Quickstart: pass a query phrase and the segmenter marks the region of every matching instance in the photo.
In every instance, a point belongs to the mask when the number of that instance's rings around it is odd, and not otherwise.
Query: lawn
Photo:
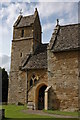
[[[0,109],[2,109],[2,105],[0,105]]]
[[[56,111],[52,110],[45,110],[43,111],[50,114],[54,114],[67,116],[76,116],[74,117],[78,116],[78,112],[70,112],[58,111],[54,110]]]
[[[44,120],[77,120],[79,119],[74,119],[76,118],[72,119],[66,118],[68,119],[64,118],[54,118],[49,116],[35,115],[24,113],[23,114],[22,110],[27,110],[27,106],[23,106],[9,105],[3,105],[3,107],[0,106],[0,110],[1,108],[5,109],[5,118],[6,116],[5,120],[27,120],[25,119],[29,120],[27,119],[32,120],[39,120],[37,119],[41,120],[39,119]],[[51,111],[47,111],[45,112],[50,112],[51,114]],[[55,114],[57,114],[57,112],[56,110],[56,113],[52,113]],[[69,115],[71,114],[66,113]],[[58,113],[58,114],[62,114],[60,113]]]
[[[21,112],[23,111],[21,110],[27,110],[27,107],[26,106],[22,106],[10,105],[3,105],[3,107],[1,108],[5,109],[5,117],[8,118],[46,118],[46,116],[36,115],[29,114]],[[52,117],[47,117],[50,118]]]

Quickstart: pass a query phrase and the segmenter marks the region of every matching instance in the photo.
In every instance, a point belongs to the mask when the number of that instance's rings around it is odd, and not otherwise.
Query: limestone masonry
[[[48,110],[49,109],[57,110],[70,111],[78,111],[80,106],[79,101],[79,93],[80,67],[80,47],[79,38],[80,24],[74,24],[62,26],[59,25],[57,20],[57,25],[56,25],[53,33],[52,34],[50,42],[47,44],[42,44],[42,39],[41,33],[42,35],[42,30],[38,13],[37,9],[35,9],[35,11],[33,15],[28,16],[24,16],[24,18],[21,14],[16,21],[13,27],[13,38],[12,42],[11,59],[10,79],[9,80],[8,101],[9,104],[26,104],[29,109],[43,110],[42,109]]]

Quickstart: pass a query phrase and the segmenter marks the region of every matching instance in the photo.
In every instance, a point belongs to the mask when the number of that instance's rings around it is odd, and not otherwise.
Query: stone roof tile
[[[71,50],[80,49],[79,33],[80,29],[80,24],[74,24],[70,25],[60,26],[58,34],[57,33],[56,38],[53,45],[52,50],[54,52],[62,51]],[[53,39],[55,38],[50,38]]]
[[[17,20],[14,25],[14,27],[18,27],[17,28],[21,27],[30,26],[34,23],[35,17],[35,15],[28,15],[30,16],[26,16],[22,17],[24,16],[19,16]]]
[[[35,52],[30,58],[24,67],[21,68],[24,69],[46,69],[47,67],[47,44],[42,44],[38,46]]]

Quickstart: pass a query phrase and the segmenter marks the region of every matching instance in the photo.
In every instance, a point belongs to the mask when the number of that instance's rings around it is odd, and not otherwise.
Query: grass
[[[7,117],[3,120],[27,120],[25,119],[29,120],[27,119],[32,120],[39,120],[37,119],[41,120],[39,119],[44,120],[79,120],[74,118],[74,119],[69,118],[71,119],[67,118],[56,118],[48,116],[44,116],[38,115],[35,114],[35,115],[24,113],[23,114],[22,110],[27,110],[27,106],[23,106],[9,105],[4,105],[1,107],[0,105],[0,110],[1,108],[5,109],[5,117]],[[52,111],[48,110],[50,111],[44,111],[49,113],[52,114],[68,115],[72,115],[68,112],[64,112],[56,111]],[[78,114],[76,113],[75,113],[76,115]]]
[[[51,110],[42,110],[45,112],[50,114],[54,114],[67,116],[71,116],[75,117],[78,116],[78,112],[67,112],[63,111]]]
[[[3,107],[2,108],[5,109],[5,116],[6,118],[46,118],[46,116],[41,116],[41,115],[32,115],[32,114],[23,113],[22,110],[27,110],[27,107],[26,106],[16,106],[16,105],[3,105]],[[51,117],[47,117],[47,118],[51,118]],[[1,107],[0,107],[1,108]]]
[[[2,109],[2,105],[0,105],[0,109]]]
[[[7,119],[7,118],[3,120],[80,120],[76,118],[22,118],[18,119],[20,118],[12,119],[13,118]]]

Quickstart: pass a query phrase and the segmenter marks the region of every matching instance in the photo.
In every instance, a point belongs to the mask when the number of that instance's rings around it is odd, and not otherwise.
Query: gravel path
[[[45,116],[49,116],[57,118],[79,118],[77,116],[75,117],[76,116],[72,117],[74,116],[69,116],[59,115],[46,113],[40,110],[31,110],[27,109],[29,110],[22,110],[22,112],[29,114],[33,114]]]

